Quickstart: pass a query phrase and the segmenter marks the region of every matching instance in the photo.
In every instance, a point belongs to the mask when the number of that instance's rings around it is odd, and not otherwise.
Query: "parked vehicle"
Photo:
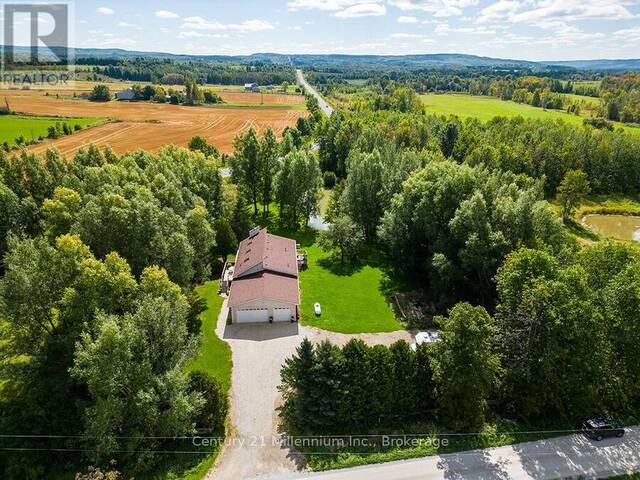
[[[603,438],[615,437],[621,438],[625,432],[624,428],[619,427],[612,421],[598,417],[596,418],[587,420],[582,425],[582,432],[589,438],[600,442]]]

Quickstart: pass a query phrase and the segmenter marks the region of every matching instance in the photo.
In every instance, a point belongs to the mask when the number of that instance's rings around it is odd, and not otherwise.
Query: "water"
[[[601,235],[615,238],[621,240],[640,242],[640,217],[636,216],[613,215],[594,214],[583,217],[582,221],[587,227]]]

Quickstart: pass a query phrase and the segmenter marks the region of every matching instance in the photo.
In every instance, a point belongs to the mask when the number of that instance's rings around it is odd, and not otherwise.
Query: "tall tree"
[[[432,367],[437,405],[440,416],[448,424],[459,429],[472,429],[480,427],[484,422],[488,399],[495,390],[500,369],[499,357],[493,352],[493,337],[495,330],[492,319],[483,307],[473,307],[465,302],[455,306],[449,313],[449,317],[437,317],[436,321],[440,326],[440,340],[433,345]]]
[[[566,172],[558,189],[558,199],[562,206],[562,213],[563,219],[566,223],[572,217],[575,211],[580,205],[586,195],[590,194],[590,186],[588,177],[582,170],[570,170]]]
[[[233,171],[240,184],[248,193],[254,207],[254,215],[258,215],[258,202],[260,198],[263,169],[261,164],[260,143],[255,130],[252,128],[246,132],[238,136],[234,141]]]

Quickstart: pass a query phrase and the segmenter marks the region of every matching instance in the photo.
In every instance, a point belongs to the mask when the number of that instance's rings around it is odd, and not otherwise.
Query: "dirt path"
[[[300,459],[278,444],[278,420],[276,410],[282,400],[277,389],[280,382],[280,368],[286,358],[292,355],[305,336],[315,343],[326,340],[342,345],[352,338],[360,338],[369,344],[380,344],[389,345],[400,339],[412,341],[412,335],[404,331],[379,334],[346,335],[294,324],[248,325],[225,325],[228,311],[226,299],[220,313],[216,333],[231,345],[233,362],[230,420],[231,425],[229,438],[214,467],[207,475],[207,479],[238,480],[268,474],[279,474],[295,472],[301,469]]]

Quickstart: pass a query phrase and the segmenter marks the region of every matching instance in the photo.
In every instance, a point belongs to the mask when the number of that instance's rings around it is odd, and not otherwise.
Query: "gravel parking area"
[[[231,345],[233,362],[232,385],[230,392],[230,431],[227,442],[208,478],[236,480],[270,474],[294,472],[303,469],[299,458],[278,444],[278,416],[276,410],[282,401],[277,388],[280,382],[280,369],[285,359],[292,355],[305,336],[315,343],[326,340],[342,345],[352,338],[360,338],[371,345],[378,344],[389,345],[400,339],[412,341],[411,333],[404,331],[387,333],[351,335],[335,333],[296,324],[226,325],[228,309],[225,300],[220,313],[216,333]]]

